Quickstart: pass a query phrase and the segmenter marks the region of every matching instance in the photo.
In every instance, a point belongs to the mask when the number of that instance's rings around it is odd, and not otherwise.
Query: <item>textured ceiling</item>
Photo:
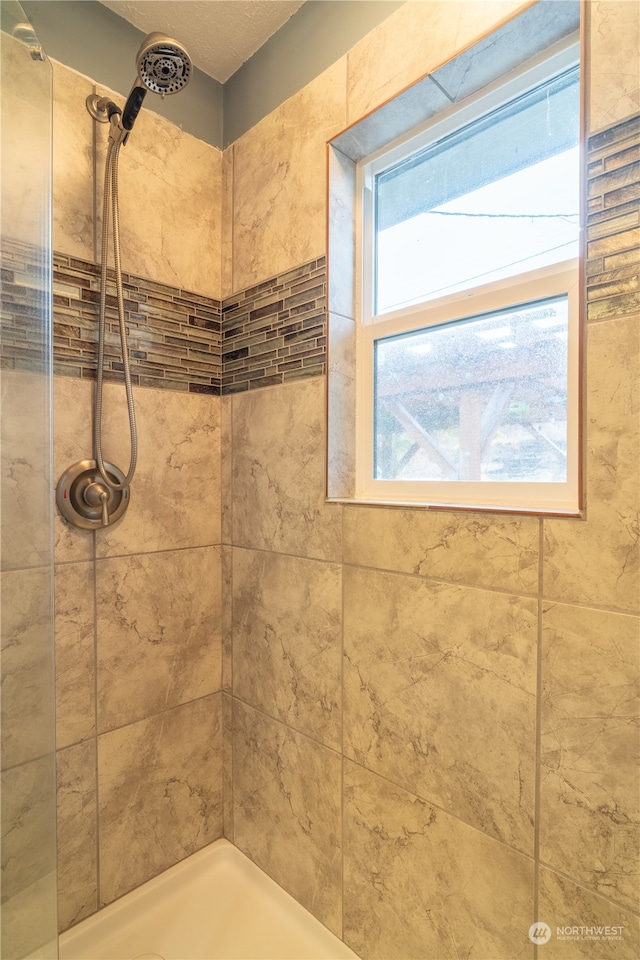
[[[223,83],[270,38],[302,5],[304,0],[191,0],[139,0],[132,2],[125,0],[103,0],[104,5],[129,22],[146,33],[159,31],[174,37],[185,45],[195,65],[204,72]]]

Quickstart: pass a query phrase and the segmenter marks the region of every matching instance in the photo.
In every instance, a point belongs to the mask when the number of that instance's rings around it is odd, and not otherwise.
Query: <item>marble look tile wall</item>
[[[223,829],[257,863],[364,957],[533,958],[528,932],[537,890],[541,921],[624,923],[624,936],[614,957],[640,953],[629,849],[634,812],[626,778],[632,685],[638,676],[626,648],[640,626],[634,596],[635,441],[631,429],[637,313],[614,313],[589,324],[587,397],[588,513],[587,522],[441,515],[325,503],[325,383],[320,377],[249,392],[220,401],[183,395],[181,409],[142,390],[141,414],[160,453],[141,465],[139,513],[93,542],[59,527],[58,560],[71,566],[90,563],[117,608],[113,633],[125,652],[128,638],[148,652],[161,680],[161,701],[149,683],[143,717],[122,684],[115,706],[98,674],[104,705],[91,727],[87,697],[68,708],[64,724],[88,811],[99,795],[98,844],[88,839],[86,897],[71,885],[62,915],[71,920],[95,901],[104,904],[214,837]],[[319,78],[242,137],[225,155],[225,209],[231,221],[224,235],[223,291],[185,284],[210,296],[230,296],[325,255],[325,139],[425,74],[425,49],[441,64],[526,3],[409,3]],[[180,569],[194,605],[193,650],[220,679],[204,690],[197,675],[175,688],[176,624],[168,614],[167,647],[147,626],[137,638],[130,597],[152,587],[153,570]],[[58,454],[76,460],[84,428],[74,423],[69,404],[90,404],[89,384],[57,385],[62,408],[57,435]],[[224,639],[214,654],[199,643],[214,606],[199,597],[203,576],[229,592],[219,607]],[[112,663],[105,591],[99,610],[97,655],[77,658],[86,681]],[[80,638],[90,622],[70,586],[61,594],[60,621]],[[593,76],[606,70],[618,24],[597,4],[611,31],[605,44],[593,39]],[[106,426],[115,456],[127,458],[120,412]],[[600,957],[584,942],[572,953],[556,937],[547,949],[551,956]],[[61,824],[70,838],[79,808],[66,797],[61,783]],[[197,583],[184,576],[188,555],[212,561]],[[145,273],[174,284],[180,263],[170,254],[167,265]],[[82,217],[67,242],[84,258]],[[597,738],[622,762],[615,774]],[[70,841],[63,846],[62,869],[68,869],[74,852]],[[534,788],[536,772],[542,777],[537,807]],[[98,782],[89,758],[97,750]],[[347,293],[337,313],[350,310]],[[194,472],[187,491],[179,481]]]
[[[61,930],[222,834],[223,748],[221,686],[221,611],[222,597],[219,398],[142,387],[135,392],[140,445],[138,470],[132,485],[131,506],[121,521],[104,531],[82,532],[56,517],[57,706],[59,759],[58,811]],[[55,377],[55,473],[91,453],[90,416],[93,384],[79,379]],[[122,385],[105,384],[104,450],[107,456],[126,467],[130,452]]]
[[[341,741],[341,570],[338,564],[278,555],[270,552],[233,549],[233,692],[236,697],[247,702],[331,747],[339,750]]]
[[[550,923],[554,935],[544,951],[557,958],[632,957],[640,951],[637,890],[637,785],[633,736],[637,715],[640,579],[637,531],[639,500],[637,237],[637,123],[622,106],[614,128],[595,132],[589,143],[589,265],[585,432],[587,508],[585,521],[450,513],[325,502],[324,456],[341,467],[339,496],[349,496],[349,449],[326,440],[324,383],[319,378],[231,397],[226,448],[231,499],[225,530],[234,552],[231,581],[233,770],[230,836],[267,871],[341,935],[363,958],[534,957],[528,929],[536,919]],[[426,55],[439,64],[524,4],[406,4],[348,54],[344,104],[351,122],[424,74]],[[288,148],[280,149],[264,123],[234,145],[238,155],[259,143],[270,150],[266,173],[251,170],[262,218],[254,226],[260,258],[237,247],[245,225],[234,220],[234,283],[250,274],[253,283],[301,263],[308,236],[298,221],[308,194],[286,188],[282,207],[275,193],[287,180]],[[337,221],[350,212],[348,169],[329,230],[343,253],[336,269],[330,263],[329,399],[350,423],[353,247],[340,247]],[[611,70],[612,38],[632,14],[591,3],[591,78]],[[615,943],[561,940],[557,926],[621,923],[622,939]],[[341,646],[342,674],[335,699],[338,739],[327,729],[324,708],[334,673],[331,646]],[[310,881],[324,869],[327,892],[341,880],[343,897],[328,908],[310,894]],[[342,828],[330,839],[328,811],[309,823],[300,814],[332,801],[342,810]],[[449,69],[450,83],[476,83],[485,68],[478,58],[465,79]],[[248,167],[234,164],[234,194],[248,183]],[[329,771],[341,754],[342,782],[336,787]],[[314,236],[317,207],[311,202],[309,235]],[[342,871],[333,876],[333,859],[342,857]]]
[[[533,946],[527,935],[530,923],[534,862],[357,764],[345,760],[344,781],[344,881],[345,887],[344,938],[360,956],[397,959],[422,958],[533,958]]]
[[[233,400],[232,488],[233,540],[235,545],[328,560],[341,559],[342,513],[340,505],[325,503],[324,436],[324,382],[319,377],[284,386],[240,395]]]
[[[340,755],[236,699],[233,708],[233,794],[234,842],[271,876],[338,936],[342,935],[341,875],[341,780],[342,760]]]
[[[233,292],[237,291],[314,259],[324,249],[326,224],[325,142],[346,125],[345,94],[347,58],[342,58],[241,137],[233,146]]]
[[[222,727],[221,694],[217,693],[148,717],[101,735],[98,740],[99,820],[100,844],[99,897],[103,906],[222,835]]]
[[[222,834],[223,758],[221,685],[221,510],[219,397],[221,385],[221,272],[222,154],[149,111],[142,110],[128,144],[121,150],[119,171],[121,236],[139,438],[139,454],[129,510],[118,524],[96,532],[81,531],[55,518],[59,777],[58,794],[60,921],[62,930]],[[85,97],[96,89],[92,82],[56,62],[54,66],[54,244],[57,268],[55,292],[55,357],[60,375],[54,379],[54,453],[56,481],[62,470],[92,453],[91,421],[96,305],[106,127],[93,123],[86,110]],[[103,451],[126,470],[131,450],[122,384],[104,384]],[[114,322],[112,288],[108,289],[108,322]],[[119,376],[117,360],[110,377]]]
[[[165,284],[221,299],[221,219],[222,151],[200,141],[153,112],[143,109],[137,119],[134,131],[120,155],[120,201],[123,269]],[[99,257],[100,217],[107,136],[106,125],[96,124],[86,110],[86,97],[93,92],[109,96],[121,106],[127,95],[96,87],[90,79],[54,61],[54,183],[53,248],[61,253],[94,262]],[[94,165],[94,133],[97,140]],[[94,197],[97,211],[94,223]]]
[[[485,833],[532,856],[534,840],[535,721],[537,601],[370,570],[346,568],[344,582],[344,750],[347,755],[390,780],[431,801]],[[486,744],[487,729],[492,729],[491,744]]]
[[[638,51],[640,47],[640,12],[637,4],[619,0],[591,0],[586,6],[591,56],[591,69],[589,75],[589,129],[594,131],[617,124],[640,110],[640,75],[638,69]]]

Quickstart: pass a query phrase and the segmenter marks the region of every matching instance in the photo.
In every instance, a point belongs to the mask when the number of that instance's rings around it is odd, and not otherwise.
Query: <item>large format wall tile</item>
[[[58,751],[56,759],[57,765],[57,798],[58,818],[57,823],[58,891],[59,930],[64,930],[97,910],[97,794],[96,771],[96,745],[94,739]]]
[[[96,534],[96,553],[100,557],[220,543],[220,434],[218,398],[144,388],[134,392],[138,429],[138,466],[131,488],[131,503],[121,521]],[[106,384],[104,394],[103,456],[126,472],[129,462],[129,431],[123,385]]]
[[[95,735],[95,646],[94,637],[95,617],[94,566],[92,562],[56,565],[55,577],[56,744],[59,749]]]
[[[544,596],[551,599],[613,607],[636,613],[640,608],[640,551],[638,547],[638,512],[640,508],[640,327],[637,316],[588,324],[587,329],[587,368],[588,388],[586,418],[587,520],[545,520]]]
[[[347,563],[415,574],[420,576],[461,582],[525,594],[536,594],[538,589],[538,557],[539,521],[534,518],[499,517],[480,514],[457,514],[421,510],[372,508],[362,506],[345,510],[344,543],[344,558]]]
[[[2,883],[2,917],[1,942],[2,956],[6,958],[55,956],[56,915],[55,768],[53,753],[3,772],[0,785],[2,796],[1,823]]]
[[[58,483],[61,474],[79,460],[91,459],[93,455],[92,432],[92,400],[93,383],[63,376],[55,376],[53,382],[54,410],[54,486]],[[94,532],[77,528],[66,522],[54,505],[54,549],[56,562],[78,561],[92,559],[94,550]]]
[[[245,705],[234,700],[233,761],[234,836],[235,844],[339,937],[342,932],[341,899],[341,823],[340,818],[341,760],[340,756]]]
[[[233,643],[234,675],[233,694],[253,704],[272,716],[336,749],[341,747],[341,683],[342,663],[341,596],[341,570],[340,565],[267,553],[235,549],[234,554],[233,579],[234,637]]]
[[[534,600],[366,570],[346,569],[344,584],[344,626],[345,640],[344,709],[345,752],[368,767],[446,809],[481,830],[531,855],[533,851],[537,606]]]
[[[605,899],[543,866],[540,870],[538,919],[550,925],[552,933],[551,940],[540,949],[539,956],[553,960],[636,960],[640,953],[640,920],[624,908]],[[617,927],[623,929],[606,932],[603,927]]]
[[[49,453],[50,382],[45,374],[3,368],[0,387],[2,416],[0,424],[0,510],[2,514],[0,561],[2,570],[7,570],[50,563],[50,532],[49,525],[52,507],[50,497]],[[37,344],[37,353],[43,358],[45,351],[45,344]]]
[[[46,566],[32,569],[5,571],[0,575],[2,602],[2,650],[1,757],[3,769],[38,758],[52,751],[54,746],[53,659],[52,651],[53,633],[52,570]]]
[[[481,3],[472,2],[452,3],[447,0],[430,0],[430,2],[407,3],[385,20],[351,49],[348,55],[348,124],[354,123],[411,84],[453,57],[496,26],[501,20],[511,16],[524,5],[521,0],[493,0]]]
[[[53,195],[55,199],[53,206],[53,247],[71,255],[92,260],[95,256],[93,219],[94,213],[93,121],[86,108],[86,97],[95,91],[92,83],[87,77],[53,60]],[[106,125],[99,125],[101,134],[107,129]]]
[[[221,295],[220,268],[222,151],[183,131],[180,127],[150,110],[142,108],[127,144],[120,151],[119,166],[120,226],[123,269],[168,284],[217,298]],[[107,144],[107,128],[100,124],[96,132],[96,193],[98,200],[95,231],[100,238],[104,172]],[[111,97],[121,105],[128,91],[122,94],[99,86],[98,94]],[[87,113],[88,136],[93,136],[92,123]]]
[[[4,771],[1,780],[2,802],[1,818],[2,886],[2,904],[29,888],[35,883],[55,870],[55,765],[53,753]]]
[[[226,544],[231,544],[233,540],[232,519],[232,398],[224,397],[219,401],[220,407],[220,458],[221,518],[221,541]]]
[[[527,935],[531,920],[531,900],[533,892],[533,861],[523,856],[349,761],[345,761],[344,868],[344,939],[361,957],[393,960],[441,960],[464,957],[473,960],[502,960],[533,957],[533,949]]]
[[[233,704],[231,696],[223,693],[222,698],[222,758],[223,798],[223,835],[233,843],[234,838],[233,819],[233,753],[232,730],[232,718]]]
[[[640,844],[640,808],[637,785],[640,661],[640,618],[559,604],[553,604],[544,612],[541,821],[541,858],[547,863],[610,898],[638,909],[640,885],[638,851]]]
[[[220,636],[221,594],[220,548],[209,547],[96,561],[98,724],[101,732],[221,690],[221,640]]]
[[[234,143],[233,194],[233,290],[237,291],[310,260],[325,251],[326,187],[326,142],[345,125],[346,58],[341,58]]]
[[[626,0],[592,0],[586,6],[588,20],[587,27],[590,47],[589,94],[589,127],[591,131],[615,124],[640,111],[640,78],[638,68],[638,51],[640,44],[640,11],[637,4]]]
[[[222,833],[222,772],[221,693],[179,707],[103,735],[98,738],[100,868],[100,902],[106,904],[219,837]]]
[[[222,584],[221,609],[221,642],[222,646],[221,683],[222,689],[228,693],[232,693],[233,671],[233,664],[232,660],[233,652],[233,548],[229,545],[222,545],[221,550]]]
[[[234,543],[238,545],[328,560],[339,560],[341,556],[341,506],[325,503],[324,379],[314,378],[309,380],[233,397],[233,521]]]

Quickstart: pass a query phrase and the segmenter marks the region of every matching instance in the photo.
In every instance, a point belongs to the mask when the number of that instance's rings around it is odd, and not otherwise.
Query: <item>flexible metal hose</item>
[[[101,278],[98,339],[98,352],[94,422],[95,459],[103,482],[113,491],[122,491],[128,488],[134,475],[137,462],[137,431],[128,353],[122,282],[118,196],[118,158],[121,143],[109,139],[104,184],[101,257]],[[112,220],[116,287],[120,337],[131,444],[129,469],[122,483],[115,482],[105,470],[102,452],[102,423],[106,301],[107,270],[110,215]]]

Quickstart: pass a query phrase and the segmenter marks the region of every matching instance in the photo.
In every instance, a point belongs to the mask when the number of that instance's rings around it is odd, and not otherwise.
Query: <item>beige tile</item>
[[[314,378],[296,383],[233,397],[233,520],[234,544],[244,546],[330,560],[341,559],[341,506],[325,503],[325,431],[324,378]]]
[[[93,85],[87,77],[56,61],[53,62],[53,246],[56,251],[90,260],[94,260],[94,178],[93,151],[94,123],[86,108],[86,97],[94,91]],[[107,126],[100,125],[100,132],[106,137]]]
[[[56,914],[55,769],[53,754],[2,772],[0,788],[2,795],[2,956],[10,958],[31,956],[49,940],[49,949],[36,955],[46,957],[55,956],[57,927]]]
[[[232,397],[223,397],[220,401],[220,443],[221,475],[220,479],[221,491],[221,539],[223,543],[230,544],[233,539],[232,512]]]
[[[541,820],[541,857],[545,862],[609,898],[639,909],[640,873],[637,854],[640,844],[640,776],[637,765],[640,680],[640,618],[553,603],[544,611]]]
[[[361,956],[388,960],[465,958],[481,960],[501,960],[533,957],[533,947],[528,938],[533,890],[533,861],[519,854],[351,762],[345,760],[344,785],[344,940]]]
[[[533,849],[537,601],[373,571],[346,568],[344,584],[344,750],[352,758],[450,812],[488,834],[532,855]]]
[[[102,732],[220,690],[221,686],[220,590],[221,582],[220,549],[212,547],[101,560],[96,563],[98,726]]]
[[[100,868],[100,901],[106,904],[221,836],[222,832],[222,775],[221,694],[216,694],[173,709],[156,716],[102,735],[98,740]]]
[[[93,455],[92,432],[92,383],[69,377],[55,376],[53,380],[54,414],[54,486],[58,483],[63,472],[80,460],[91,459]],[[64,520],[54,505],[54,530],[55,558],[57,562],[88,560],[93,557],[94,543],[94,532],[74,527]]]
[[[7,12],[5,19],[6,27],[0,38],[0,83],[2,90],[2,120],[5,133],[2,146],[2,236],[37,245],[45,242],[48,215],[47,210],[51,176],[50,159],[51,144],[50,105],[52,93],[51,68],[49,62],[34,64],[23,41],[10,35],[12,27],[11,19],[20,15]]]
[[[446,0],[419,0],[404,5],[380,24],[353,47],[348,54],[348,123],[355,122],[417,80],[449,60],[525,6],[520,0],[508,0],[477,3],[472,1],[451,3]]]
[[[233,548],[225,545],[221,549],[222,583],[221,612],[222,660],[222,689],[231,694],[233,676],[232,672],[233,632]]]
[[[97,823],[96,744],[94,739],[58,751],[56,760],[57,766],[57,805],[58,811],[57,828],[59,929],[62,931],[97,911]]]
[[[53,509],[51,501],[50,450],[50,384],[46,375],[3,369],[1,383],[2,420],[0,426],[0,506],[2,518],[0,557],[3,570],[34,566],[51,562],[50,526]]]
[[[134,393],[138,430],[138,465],[132,485],[130,506],[121,520],[96,534],[96,549],[98,557],[215,544],[220,542],[221,511],[219,398],[140,387]],[[126,471],[129,464],[129,434],[123,385],[106,384],[104,398],[103,456]]]
[[[56,808],[55,789],[55,763],[52,753],[3,771],[1,780],[2,800],[2,904],[15,897],[55,870],[55,812]]]
[[[324,254],[326,246],[326,141],[345,126],[346,58],[342,58],[322,73],[240,138],[234,145],[233,194],[233,291],[237,291]]]
[[[222,694],[222,740],[223,762],[223,833],[225,838],[233,842],[234,838],[233,819],[233,765],[232,732],[232,713],[233,705],[231,695]]]
[[[632,612],[640,610],[640,558],[638,520],[640,501],[640,330],[637,317],[589,324],[587,328],[586,476],[587,520],[545,520],[544,595],[551,599],[614,607]]]
[[[221,298],[225,298],[233,294],[233,183],[234,149],[232,145],[222,152],[221,175],[221,189],[222,195],[221,214]]]
[[[83,740],[95,735],[95,661],[94,568],[92,562],[58,564],[55,573],[56,730],[56,742],[58,749]]]
[[[355,238],[356,234],[357,198],[356,164],[337,149],[328,149],[329,177],[329,197],[330,215],[327,226],[328,232],[328,286],[329,306],[330,312],[352,319],[356,317],[355,289],[356,285],[356,253]]]
[[[328,360],[329,374],[327,382],[328,396],[328,423],[327,452],[328,474],[327,490],[330,497],[353,497],[355,493],[356,392],[355,364],[357,327],[355,321],[329,313],[328,324]]]
[[[637,113],[640,108],[640,75],[638,69],[638,50],[640,46],[640,14],[637,4],[626,0],[592,0],[586,5],[589,52],[589,127],[591,131],[613,125]]]
[[[221,248],[222,151],[187,133],[178,126],[143,106],[128,142],[120,151],[119,178],[121,244],[123,269],[157,281],[216,298],[221,298],[220,254]],[[98,212],[97,225],[100,230],[107,137],[107,127],[98,124],[96,157]],[[99,94],[112,96],[116,103],[123,104],[124,96],[100,86]]]
[[[540,948],[540,955],[551,960],[635,960],[640,954],[640,923],[638,918],[622,907],[603,898],[546,868],[541,866],[539,884],[539,902],[538,917],[551,927],[552,935],[548,943]],[[599,927],[622,928],[614,932],[594,929]]]
[[[335,749],[341,749],[341,677],[342,665],[341,566],[334,564],[235,548],[233,562],[233,694],[283,722]]]
[[[1,728],[2,769],[37,758],[53,750],[55,741],[53,684],[54,676],[53,631],[53,580],[51,568],[42,567],[33,569],[5,571],[1,574],[2,614],[2,651],[1,655],[2,677]]]
[[[358,506],[345,509],[344,554],[346,562],[435,578],[527,594],[536,594],[538,589],[538,561],[539,521],[534,518],[499,517],[489,514],[462,514],[406,509],[373,508]]]
[[[235,700],[233,740],[234,842],[259,866],[323,923],[340,937],[342,929],[341,904],[341,830],[340,813],[341,757],[329,750]]]

